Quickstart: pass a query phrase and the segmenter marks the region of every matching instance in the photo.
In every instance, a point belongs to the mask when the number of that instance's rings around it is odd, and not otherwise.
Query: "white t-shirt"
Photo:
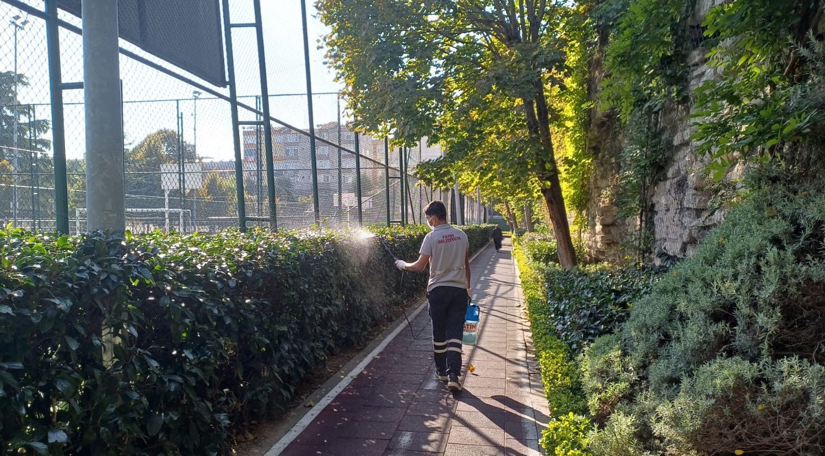
[[[468,253],[469,243],[467,236],[462,230],[455,228],[449,224],[443,224],[436,227],[424,237],[419,254],[430,256],[429,266],[430,270],[430,275],[427,290],[430,291],[437,286],[449,286],[463,288],[467,287],[465,267],[465,260]]]

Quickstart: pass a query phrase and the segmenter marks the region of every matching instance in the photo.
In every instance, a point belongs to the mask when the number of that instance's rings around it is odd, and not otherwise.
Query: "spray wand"
[[[384,238],[377,236],[380,242],[393,259],[397,261],[399,259],[390,249]],[[417,340],[409,319],[404,308],[402,306],[402,311],[404,315],[410,329],[413,339]],[[404,276],[406,271],[402,270],[402,274],[399,283],[399,294],[401,291],[401,286],[403,283]]]

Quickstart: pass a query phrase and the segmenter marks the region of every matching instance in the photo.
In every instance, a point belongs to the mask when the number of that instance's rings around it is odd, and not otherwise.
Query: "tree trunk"
[[[529,133],[538,140],[542,146],[546,155],[538,157],[536,174],[542,186],[541,191],[545,208],[545,215],[552,225],[557,244],[559,262],[562,267],[567,269],[575,267],[577,262],[571,236],[560,183],[549,124],[550,118],[544,94],[543,81],[539,78],[534,83],[536,96],[532,99],[523,98]]]
[[[505,200],[504,202],[508,220],[512,232],[515,232],[516,229],[518,229],[518,224],[515,216],[508,202]]]
[[[534,228],[532,220],[533,215],[532,208],[530,203],[525,203],[524,207],[525,227],[528,232],[533,232]]]
[[[456,200],[455,193],[454,189],[451,188],[449,192],[449,201],[450,199],[448,216],[449,218],[449,223],[453,225],[457,225],[456,204]]]
[[[458,203],[459,212],[458,217],[460,225],[465,225],[465,214],[466,210],[465,206],[466,200],[464,194],[458,193],[457,189],[459,205]]]

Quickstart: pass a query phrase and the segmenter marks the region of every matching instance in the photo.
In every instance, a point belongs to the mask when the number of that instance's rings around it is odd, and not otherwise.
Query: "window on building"
[[[274,140],[276,143],[280,143],[284,142],[284,140],[283,135],[276,135]]]
[[[289,157],[294,157],[298,156],[298,147],[286,147],[285,150],[285,155]]]
[[[349,159],[342,159],[342,167],[345,168],[355,168],[355,160],[356,159],[353,158]]]
[[[329,147],[327,146],[319,146],[317,150],[319,155],[328,155],[329,153]]]
[[[345,177],[344,175],[344,182],[347,183],[353,183],[355,179],[354,180],[354,176],[350,175],[346,175]]]
[[[330,175],[325,174],[318,177],[322,178],[321,179],[321,182],[326,183],[328,183],[332,181],[332,179]]]
[[[298,135],[296,134],[287,134],[286,137],[287,142],[298,142]]]
[[[344,140],[347,141],[354,141],[354,133],[345,133],[344,136]]]
[[[330,160],[318,160],[318,168],[321,169],[329,169],[331,166]]]

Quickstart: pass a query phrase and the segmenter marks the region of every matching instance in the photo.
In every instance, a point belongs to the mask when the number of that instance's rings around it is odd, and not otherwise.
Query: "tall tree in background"
[[[484,112],[486,103],[507,107],[518,114],[519,142],[510,144],[515,148],[491,147],[486,150],[495,152],[485,164],[489,176],[496,165],[501,166],[514,160],[538,187],[548,220],[552,224],[558,244],[560,264],[565,267],[575,266],[576,260],[569,229],[550,124],[556,114],[547,98],[559,90],[563,76],[566,44],[559,30],[572,10],[564,2],[541,0],[427,0],[423,2],[391,1],[319,0],[317,4],[323,21],[333,29],[328,37],[328,58],[345,84],[345,92],[358,129],[385,135],[393,134],[397,142],[413,144],[426,135],[435,143],[470,146],[475,139],[464,141],[450,137],[466,129],[475,128],[481,134],[491,126],[475,116]],[[470,150],[456,152],[448,147],[448,154],[472,155]]]
[[[37,118],[33,105],[22,104],[15,94],[19,95],[20,90],[29,86],[28,78],[24,74],[8,71],[0,73],[0,200],[4,200],[0,210],[9,209],[15,194],[19,212],[18,216],[24,218],[34,217],[35,200],[47,199],[37,206],[40,210],[53,211],[53,204],[48,195],[53,187],[54,166],[51,156],[46,153],[52,143],[43,137],[50,131],[50,121]],[[17,133],[15,141],[15,128]]]
[[[32,105],[21,105],[19,100],[15,98],[15,79],[13,71],[0,72],[0,148],[2,148],[2,158],[11,161],[14,152],[10,149],[14,143],[14,120],[17,116],[17,140],[18,148],[32,149],[40,151],[47,150],[50,146],[50,140],[40,138],[50,130],[50,124],[48,120],[34,120]],[[16,81],[18,94],[21,88],[29,87],[28,79],[24,74],[18,73]],[[25,157],[24,153],[17,158]],[[33,136],[33,144],[29,144]]]
[[[179,179],[177,172],[171,176],[165,176],[161,174],[161,164],[178,164],[182,157],[184,163],[196,162],[196,155],[192,145],[181,141],[176,132],[169,129],[161,129],[148,135],[131,149],[126,151],[126,194],[150,198],[142,205],[156,208],[159,204],[151,198],[162,198],[164,194],[161,180],[165,178],[172,179]],[[138,204],[132,201],[131,205]]]

